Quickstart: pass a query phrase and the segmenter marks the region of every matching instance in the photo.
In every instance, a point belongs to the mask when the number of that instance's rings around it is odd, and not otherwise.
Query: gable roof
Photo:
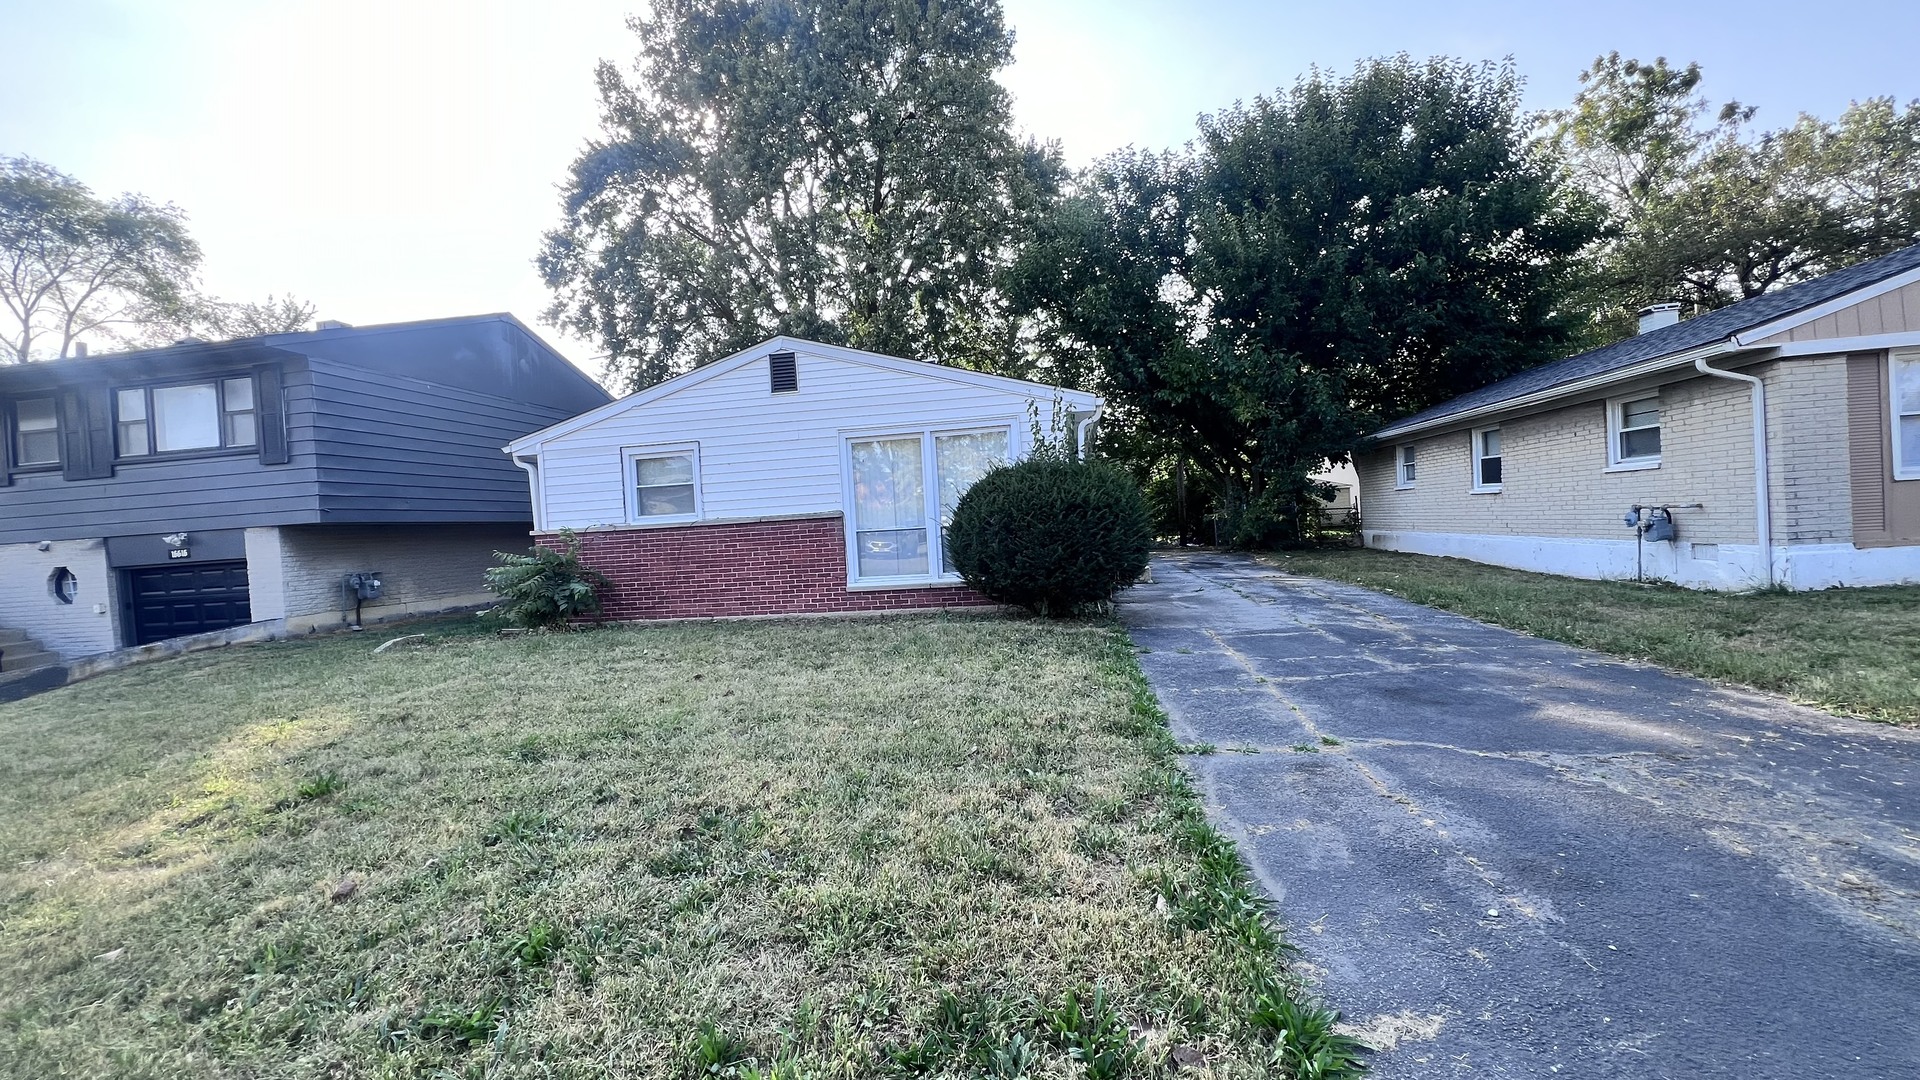
[[[543,443],[584,428],[606,418],[640,408],[764,358],[771,353],[783,351],[804,352],[836,360],[904,374],[1004,392],[1025,399],[1058,398],[1077,411],[1090,411],[1102,407],[1101,399],[1092,394],[1017,379],[956,368],[929,361],[918,361],[785,336],[777,336],[768,340],[523,437],[503,448],[509,455],[538,450]]]
[[[1920,279],[1920,243],[1901,250],[1593,350],[1525,371],[1391,423],[1373,435],[1376,440],[1427,428],[1457,417],[1564,390],[1586,389],[1614,374],[1624,379],[1671,358],[1690,362],[1695,353],[1717,346],[1742,346],[1817,316],[1837,301],[1854,302],[1853,294],[1875,286],[1893,286]],[[1764,327],[1767,334],[1746,333]]]
[[[378,337],[443,330],[463,331],[469,339],[492,323],[502,325],[551,361],[538,376],[551,387],[557,408],[577,408],[611,399],[602,386],[570,362],[538,334],[512,314],[503,312],[355,326],[348,325],[214,341],[188,339],[168,345],[0,366],[0,386],[10,382],[49,386],[97,376],[119,377],[128,372],[167,371],[203,360],[211,362],[254,362],[322,354],[331,360],[383,371],[390,367],[369,358],[378,355],[366,348]],[[447,358],[449,363],[472,362],[471,351]],[[511,388],[493,388],[495,396],[512,396]]]

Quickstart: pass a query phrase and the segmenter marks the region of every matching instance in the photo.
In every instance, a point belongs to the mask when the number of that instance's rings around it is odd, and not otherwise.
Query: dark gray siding
[[[310,419],[313,385],[305,366],[294,360],[283,371],[289,421],[289,461],[283,465],[262,465],[255,452],[116,464],[110,477],[69,481],[59,472],[18,474],[10,486],[0,487],[0,544],[161,532],[207,530],[322,521],[313,426]],[[222,373],[229,369],[207,368],[208,375]]]
[[[356,366],[317,358],[310,361],[313,394],[312,435],[317,455],[319,505],[327,522],[531,522],[528,477],[500,450],[506,443],[568,417],[569,411],[377,372]]]
[[[547,347],[539,338],[510,316],[498,315],[374,327],[346,328],[272,337],[263,340],[314,358],[358,367],[382,377],[406,377],[436,386],[464,390],[556,412],[561,420],[607,403],[611,398],[600,386]]]
[[[509,316],[488,316],[389,326],[318,331],[228,343],[185,345],[92,359],[0,368],[0,397],[54,392],[97,401],[101,407],[79,412],[63,472],[19,472],[0,485],[0,543],[317,523],[529,523],[532,517],[526,476],[501,450],[506,443],[610,400],[608,395]],[[111,460],[111,387],[180,376],[244,374],[264,367],[283,374],[286,436],[285,451],[263,426],[259,452],[116,463]]]

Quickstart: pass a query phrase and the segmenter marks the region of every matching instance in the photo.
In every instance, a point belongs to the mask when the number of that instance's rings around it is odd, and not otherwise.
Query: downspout
[[[1100,404],[1077,426],[1076,435],[1076,448],[1080,460],[1084,461],[1088,459],[1088,440],[1090,429],[1100,418],[1104,410],[1104,404]]]
[[[543,503],[541,487],[539,480],[537,458],[531,462],[510,451],[510,460],[528,474],[530,490],[530,501],[534,522],[534,529],[536,533],[544,530],[545,509]]]
[[[1776,583],[1771,535],[1769,456],[1766,414],[1765,382],[1757,376],[1710,367],[1706,356],[1695,359],[1695,367],[1701,374],[1747,383],[1751,388],[1755,472],[1756,522],[1760,554],[1764,569],[1766,587],[1771,587]]]

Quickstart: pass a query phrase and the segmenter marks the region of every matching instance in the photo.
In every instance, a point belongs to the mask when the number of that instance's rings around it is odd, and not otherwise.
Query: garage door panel
[[[134,644],[144,644],[179,636],[229,628],[252,621],[245,562],[212,563],[137,569],[128,572]]]

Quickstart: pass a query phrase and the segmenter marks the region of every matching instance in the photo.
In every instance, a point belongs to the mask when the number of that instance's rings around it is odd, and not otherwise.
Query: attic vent
[[[772,353],[769,358],[770,386],[771,392],[776,394],[796,392],[798,388],[797,366],[795,354],[791,352]]]
[[[318,321],[315,325],[317,330],[335,330],[351,328],[351,324],[339,320],[327,319],[323,319]]]

